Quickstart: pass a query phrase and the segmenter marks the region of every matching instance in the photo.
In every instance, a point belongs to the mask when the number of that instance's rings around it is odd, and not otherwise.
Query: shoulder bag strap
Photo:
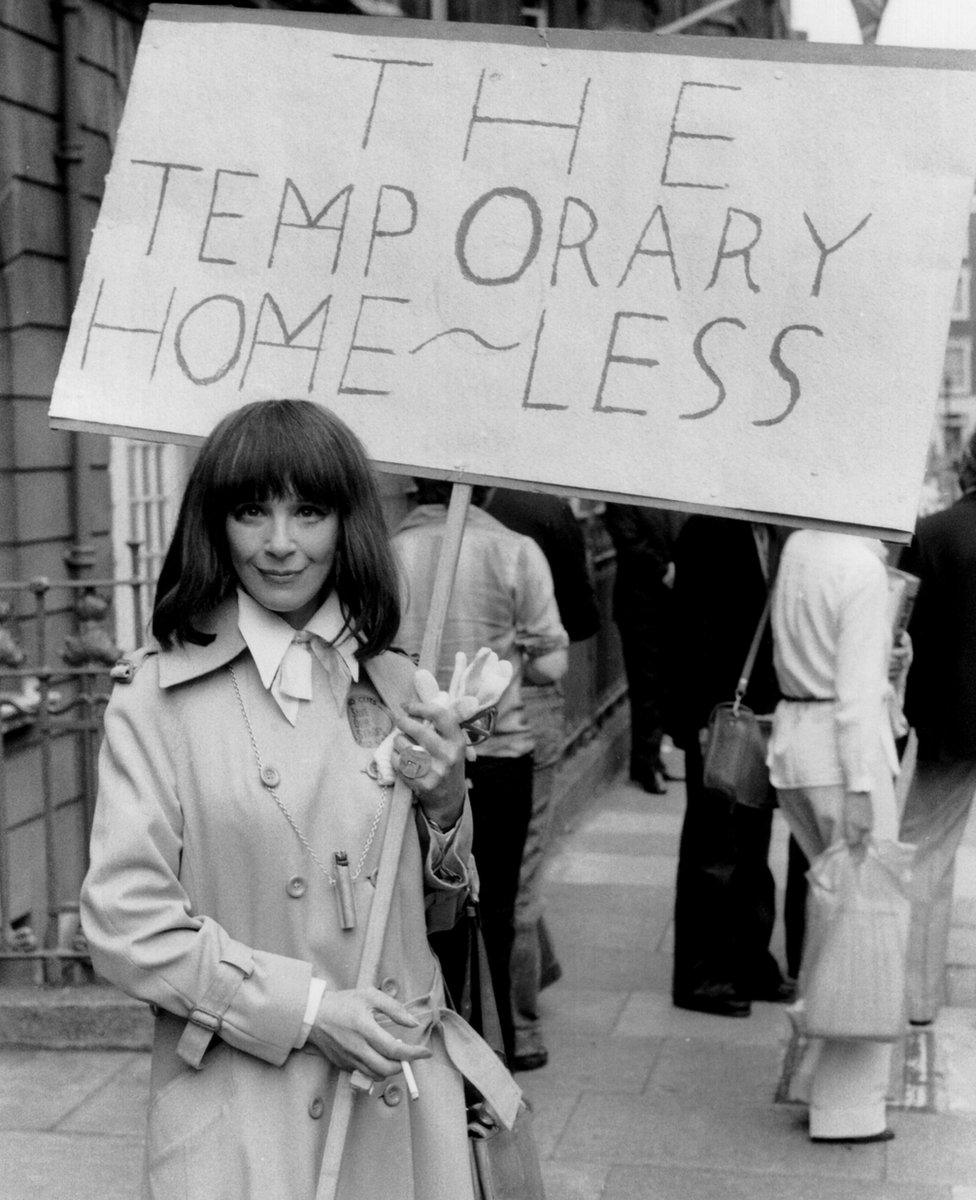
[[[765,603],[750,645],[735,692],[734,703],[734,711],[738,711],[746,692],[765,629],[770,617],[774,586],[778,569],[778,561],[769,579]]]

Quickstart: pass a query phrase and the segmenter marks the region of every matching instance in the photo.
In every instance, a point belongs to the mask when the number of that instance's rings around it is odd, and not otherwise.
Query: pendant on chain
[[[340,927],[344,931],[353,930],[356,926],[356,920],[355,901],[347,853],[343,851],[336,851],[333,856],[335,873],[334,882],[339,913]]]

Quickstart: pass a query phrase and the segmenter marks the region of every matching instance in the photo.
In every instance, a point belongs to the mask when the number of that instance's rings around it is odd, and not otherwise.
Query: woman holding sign
[[[192,473],[160,579],[152,622],[155,643],[125,664],[106,712],[98,801],[81,911],[95,966],[104,977],[153,1006],[156,1017],[147,1144],[148,1195],[158,1198],[312,1200],[340,1071],[357,1071],[371,1090],[355,1101],[338,1193],[359,1200],[454,1200],[471,1197],[462,1073],[498,1072],[497,1058],[455,1017],[445,1018],[441,973],[426,941],[429,930],[451,927],[467,892],[471,826],[464,779],[465,737],[452,708],[418,700],[413,664],[388,650],[399,620],[398,588],[375,486],[362,446],[336,417],[307,401],[266,401],[246,406],[222,420],[205,444]],[[355,986],[395,774],[407,780],[415,798],[415,828],[406,829],[376,987]]]

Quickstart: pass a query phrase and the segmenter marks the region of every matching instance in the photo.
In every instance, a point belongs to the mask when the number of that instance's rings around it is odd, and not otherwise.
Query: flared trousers
[[[810,1137],[843,1138],[868,1136],[882,1132],[886,1126],[886,1096],[892,1056],[892,1044],[845,1039],[810,1039],[803,1071],[809,1079]],[[844,788],[839,785],[777,790],[780,807],[798,844],[811,861],[841,836]],[[898,830],[894,783],[880,745],[872,787],[873,837],[895,840]]]

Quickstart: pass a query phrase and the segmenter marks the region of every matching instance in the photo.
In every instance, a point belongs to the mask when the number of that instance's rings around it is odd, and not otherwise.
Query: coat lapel
[[[178,685],[210,673],[229,663],[245,649],[245,643],[237,624],[237,600],[233,597],[225,601],[209,615],[198,622],[200,632],[214,637],[206,646],[192,643],[177,644],[159,655],[159,686],[164,689]]]
[[[410,658],[400,653],[388,651],[378,656],[367,660],[362,665],[386,707],[395,713],[404,702],[416,698],[413,688],[413,680],[416,667]]]

